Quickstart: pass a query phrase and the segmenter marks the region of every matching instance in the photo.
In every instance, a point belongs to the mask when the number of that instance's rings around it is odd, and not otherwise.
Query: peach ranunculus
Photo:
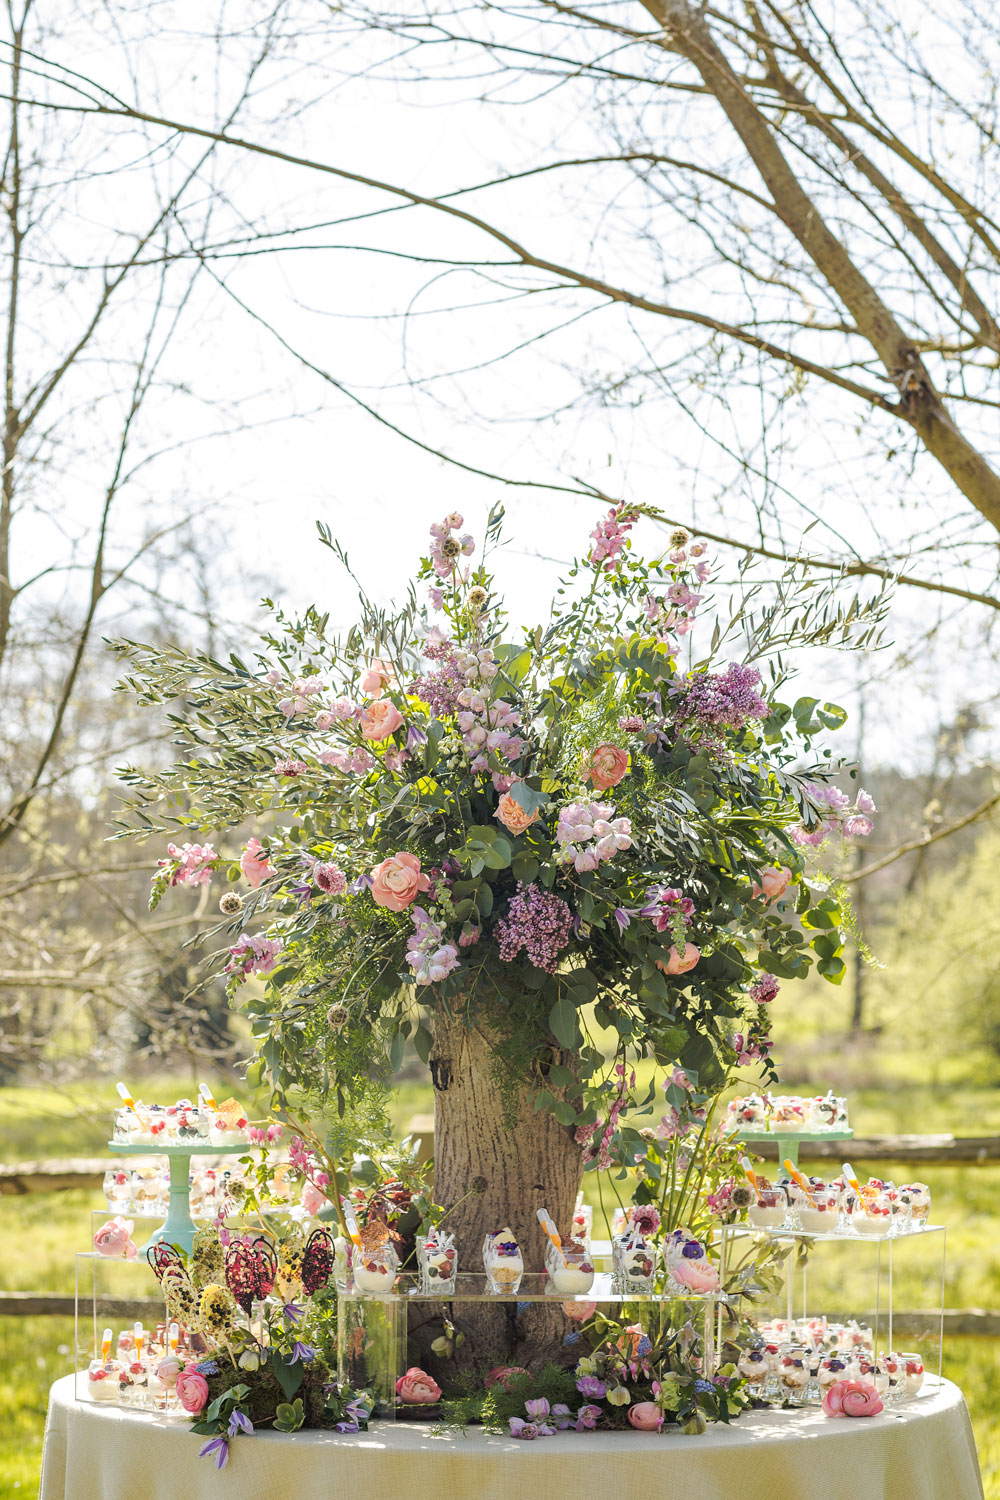
[[[175,1389],[177,1398],[185,1411],[191,1415],[197,1415],[203,1410],[207,1403],[209,1393],[206,1378],[190,1365],[180,1372],[176,1379]]]
[[[429,877],[421,871],[420,860],[409,852],[399,852],[385,859],[370,872],[373,882],[372,895],[376,904],[400,913],[411,905],[419,893],[428,891],[430,884]]]
[[[134,1261],[139,1253],[131,1238],[135,1221],[125,1219],[121,1216],[117,1216],[100,1226],[94,1237],[94,1247],[101,1256],[108,1258],[123,1258]]]
[[[883,1409],[883,1403],[875,1386],[869,1382],[844,1379],[837,1382],[828,1388],[823,1398],[822,1409],[828,1417],[866,1417],[878,1415]]]
[[[634,1428],[641,1431],[659,1431],[663,1424],[664,1419],[663,1414],[654,1402],[641,1402],[630,1406],[628,1414],[629,1423]]]
[[[267,877],[274,873],[274,868],[267,853],[258,839],[254,837],[248,840],[244,846],[239,861],[241,872],[253,889],[257,889]]]
[[[596,790],[604,791],[618,785],[627,773],[628,765],[628,754],[627,750],[609,743],[605,743],[596,747],[592,754],[584,779],[589,780]]]
[[[538,819],[538,813],[537,809],[529,813],[525,811],[510,793],[506,791],[500,799],[495,814],[511,834],[518,835]]]
[[[441,1397],[441,1389],[433,1378],[417,1367],[411,1367],[396,1383],[396,1393],[398,1401],[408,1405],[424,1405],[436,1403]]]
[[[755,897],[763,895],[769,904],[779,899],[785,892],[792,878],[792,871],[787,867],[781,866],[775,867],[765,867],[762,872],[760,885],[754,884],[753,893]]]
[[[362,737],[371,742],[378,742],[386,739],[404,723],[402,715],[392,700],[379,698],[372,701],[362,710],[359,721]]]
[[[701,1294],[716,1291],[719,1286],[719,1277],[717,1268],[705,1255],[695,1259],[678,1258],[669,1266],[669,1274],[674,1281],[697,1294]]]
[[[375,658],[370,665],[362,674],[359,685],[361,692],[376,699],[380,697],[385,688],[395,681],[395,674],[390,664],[379,658]]]
[[[592,1317],[597,1307],[597,1302],[588,1300],[586,1301],[564,1301],[561,1305],[563,1313],[573,1322],[583,1322]]]
[[[696,966],[700,958],[700,950],[693,943],[686,943],[682,955],[674,944],[670,947],[667,962],[657,960],[657,967],[667,975],[680,975],[688,972]]]

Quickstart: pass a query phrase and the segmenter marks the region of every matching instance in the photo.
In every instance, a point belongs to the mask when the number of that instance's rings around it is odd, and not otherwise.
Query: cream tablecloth
[[[527,1443],[475,1430],[436,1436],[425,1425],[378,1423],[355,1437],[317,1432],[263,1433],[235,1440],[229,1465],[221,1472],[197,1454],[202,1442],[181,1424],[167,1424],[151,1416],[75,1401],[72,1375],[52,1386],[39,1500],[248,1500],[562,1500],[566,1496],[621,1497],[625,1500],[827,1500],[981,1500],[982,1488],[970,1422],[961,1391],[948,1381],[931,1381],[926,1395],[870,1420],[827,1419],[816,1409],[748,1414],[731,1427],[713,1426],[702,1438],[628,1433],[561,1434]]]

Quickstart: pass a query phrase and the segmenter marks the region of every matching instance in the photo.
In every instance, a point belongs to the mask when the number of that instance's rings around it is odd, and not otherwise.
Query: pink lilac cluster
[[[458,695],[466,685],[466,680],[453,643],[435,626],[428,634],[423,651],[425,658],[439,663],[438,668],[415,679],[410,685],[409,691],[427,703],[435,717],[442,717],[455,713],[459,706]]]
[[[555,973],[559,953],[568,943],[572,927],[572,915],[569,907],[561,898],[537,885],[518,882],[517,891],[509,903],[506,915],[496,926],[495,935],[499,943],[501,960],[511,963],[523,948],[531,964],[550,973]]]
[[[818,846],[831,836],[855,838],[868,836],[874,830],[870,815],[877,811],[874,799],[865,790],[859,790],[853,804],[847,794],[832,784],[806,783],[804,789],[811,801],[821,813],[820,821],[811,829],[801,825],[792,830],[792,838],[800,846]]]
[[[236,974],[240,982],[251,974],[268,974],[274,969],[277,956],[282,947],[281,937],[272,939],[244,934],[230,950],[231,958],[225,970]]]
[[[431,539],[431,563],[434,573],[443,581],[449,581],[454,575],[458,560],[462,556],[469,556],[475,551],[475,542],[471,535],[466,534],[459,536],[452,535],[464,525],[462,514],[453,511],[447,515],[442,522],[433,524],[430,528]]]
[[[766,1004],[772,1002],[780,991],[780,984],[774,975],[764,973],[755,981],[749,992],[749,997],[755,1004]]]
[[[556,834],[560,862],[572,863],[578,874],[596,870],[602,861],[611,859],[619,852],[631,847],[631,821],[627,818],[613,818],[614,808],[607,804],[581,800],[577,800],[560,810]]]
[[[407,941],[407,962],[413,971],[413,979],[416,984],[428,984],[441,982],[459,966],[458,948],[452,943],[442,943],[443,927],[432,920],[424,909],[414,905],[411,909],[411,918],[415,930]]]
[[[587,560],[591,566],[609,573],[615,571],[620,564],[627,540],[627,535],[637,519],[635,512],[628,506],[616,506],[611,509],[605,519],[598,523],[590,535],[594,543]]]
[[[677,718],[693,721],[706,728],[720,728],[743,729],[750,721],[764,719],[770,715],[770,708],[757,691],[762,679],[756,668],[731,662],[723,673],[698,672],[678,680],[671,692]]]
[[[157,861],[158,867],[165,868],[173,866],[169,884],[197,886],[208,884],[212,877],[213,868],[218,861],[218,856],[212,846],[186,843],[180,847],[170,842],[167,847],[167,857]]]
[[[307,677],[297,677],[291,682],[287,696],[279,700],[277,707],[286,719],[290,719],[294,716],[312,712],[316,709],[312,701],[315,696],[325,691],[325,682],[317,675]],[[273,687],[280,687],[285,681],[284,675],[275,668],[267,674],[267,680]]]
[[[351,751],[329,750],[322,751],[318,756],[319,761],[325,765],[344,772],[352,772],[358,774],[364,774],[373,769],[377,759],[367,750],[361,746]]]

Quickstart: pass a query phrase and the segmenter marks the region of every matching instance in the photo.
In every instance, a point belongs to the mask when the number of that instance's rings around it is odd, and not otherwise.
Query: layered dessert
[[[487,1282],[487,1289],[494,1294],[514,1293],[518,1290],[524,1271],[524,1261],[519,1245],[509,1227],[505,1227],[486,1236],[483,1248],[483,1259]]]
[[[420,1277],[420,1291],[425,1294],[454,1294],[457,1271],[457,1255],[453,1235],[442,1232],[432,1227],[426,1236],[417,1237],[416,1248]]]

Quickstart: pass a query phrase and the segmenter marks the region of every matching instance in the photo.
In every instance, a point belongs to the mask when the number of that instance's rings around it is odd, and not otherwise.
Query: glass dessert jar
[[[787,1345],[780,1353],[777,1375],[783,1398],[793,1405],[805,1404],[807,1397],[807,1388],[810,1380],[809,1359],[809,1351],[798,1345]]]
[[[903,1367],[903,1394],[907,1397],[915,1397],[919,1392],[924,1382],[925,1371],[921,1356],[917,1352],[905,1353],[899,1353],[898,1357]]]
[[[791,1205],[799,1227],[809,1234],[834,1233],[837,1228],[839,1213],[838,1195],[834,1190],[825,1188],[805,1190],[793,1184],[789,1190]]]
[[[454,1294],[458,1264],[453,1235],[441,1233],[433,1227],[425,1237],[417,1236],[416,1248],[420,1277],[420,1290],[422,1294]]]
[[[741,1350],[737,1365],[738,1372],[746,1381],[754,1395],[760,1396],[769,1374],[769,1363],[766,1349],[763,1345]]]
[[[837,1353],[826,1356],[820,1362],[817,1378],[820,1392],[824,1393],[831,1386],[841,1380],[849,1378],[847,1358]]]
[[[554,1251],[548,1270],[553,1289],[562,1296],[571,1296],[588,1293],[593,1285],[595,1272],[586,1246],[575,1240],[562,1247],[562,1252]]]
[[[759,1187],[756,1192],[756,1198],[747,1208],[748,1222],[755,1228],[766,1229],[779,1228],[784,1225],[787,1215],[787,1199],[784,1189],[780,1187]]]
[[[908,1206],[910,1212],[909,1227],[914,1229],[921,1228],[926,1224],[929,1216],[931,1204],[931,1193],[927,1185],[922,1183],[915,1183],[901,1186],[898,1190],[901,1203]]]
[[[892,1228],[892,1208],[887,1194],[883,1190],[870,1193],[861,1192],[851,1219],[854,1232],[860,1235],[872,1237],[886,1236]]]
[[[483,1258],[488,1291],[495,1294],[514,1293],[518,1290],[524,1270],[524,1263],[520,1248],[509,1226],[485,1236]]]
[[[391,1292],[398,1270],[398,1258],[392,1245],[387,1242],[374,1249],[355,1249],[353,1260],[353,1281],[356,1290],[375,1295]]]
[[[612,1241],[614,1271],[617,1288],[620,1292],[649,1292],[653,1290],[656,1265],[656,1247],[639,1232],[633,1229],[627,1229]]]
[[[119,1398],[119,1369],[117,1361],[96,1359],[91,1361],[88,1369],[87,1390],[91,1399],[98,1401],[117,1402]]]

